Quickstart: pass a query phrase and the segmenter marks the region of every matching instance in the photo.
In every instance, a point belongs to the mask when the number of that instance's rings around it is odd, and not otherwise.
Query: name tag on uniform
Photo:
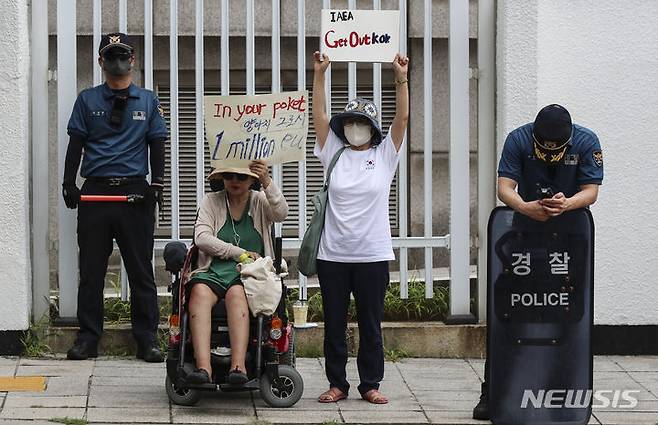
[[[146,115],[145,111],[133,111],[132,116],[133,120],[140,120],[142,121],[146,120]]]
[[[565,154],[564,164],[567,165],[578,165],[579,159],[579,155],[577,154],[567,154],[566,156]]]

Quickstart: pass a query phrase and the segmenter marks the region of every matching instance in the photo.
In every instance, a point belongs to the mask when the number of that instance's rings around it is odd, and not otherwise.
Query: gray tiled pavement
[[[327,386],[324,376],[322,359],[298,359],[298,368],[304,378],[305,390],[303,397],[294,407],[287,409],[271,409],[261,400],[258,393],[208,393],[196,407],[171,406],[164,389],[164,364],[148,364],[129,358],[104,358],[80,362],[71,362],[58,358],[42,360],[0,357],[0,376],[47,376],[47,387],[44,392],[32,393],[18,392],[0,393],[0,425],[17,424],[52,424],[49,419],[66,417],[84,419],[89,423],[100,424],[136,423],[141,424],[220,424],[279,423],[283,424],[332,423],[383,423],[486,424],[490,422],[471,420],[471,411],[479,396],[479,388],[483,373],[484,360],[464,359],[406,359],[396,363],[387,363],[385,376],[381,389],[392,401],[386,405],[371,405],[358,398],[355,387],[358,382],[355,360],[351,358],[346,369],[354,388],[350,398],[335,404],[320,404],[315,399]],[[638,405],[631,409],[595,408],[590,424],[609,425],[656,425],[658,421],[658,356],[605,356],[595,358],[594,389],[637,390]]]

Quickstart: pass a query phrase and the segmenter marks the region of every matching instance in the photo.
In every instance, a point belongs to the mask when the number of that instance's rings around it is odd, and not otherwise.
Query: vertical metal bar
[[[221,71],[221,94],[225,96],[230,94],[230,86],[229,75],[230,71],[229,58],[229,9],[228,0],[222,0],[221,7],[221,44],[220,48],[221,52],[221,61],[220,65]]]
[[[98,54],[98,46],[100,45],[102,26],[102,0],[93,0],[93,31],[92,54],[93,85],[96,86],[102,83],[102,74],[101,69],[97,62]]]
[[[129,297],[129,290],[128,292],[129,287],[128,282],[127,271],[125,267],[125,263],[123,260],[123,256],[121,256],[120,281],[121,285],[120,290],[120,297],[122,301],[127,301]]]
[[[408,185],[408,148],[407,133],[405,130],[405,141],[401,147],[399,166],[398,191],[399,197],[398,201],[399,215],[399,236],[404,238],[408,236],[408,193],[407,189]],[[400,262],[400,292],[401,298],[408,299],[408,251],[406,247],[401,247],[399,252]],[[399,0],[400,24],[400,53],[406,56],[407,50],[407,0]]]
[[[451,315],[465,315],[470,313],[469,298],[470,289],[469,280],[469,241],[469,124],[469,4],[461,0],[450,0],[449,7],[450,24],[449,41],[450,118],[450,217],[450,307]]]
[[[144,86],[146,89],[153,90],[154,86],[153,85],[153,0],[144,0],[144,78]]]
[[[281,91],[280,40],[280,0],[272,0],[272,22],[271,41],[272,57],[271,61],[272,83],[272,93],[277,93]],[[276,185],[282,189],[283,185],[283,172],[281,163],[273,166],[273,179]],[[275,223],[275,236],[278,237],[282,236],[282,223]]]
[[[487,226],[489,214],[495,206],[495,157],[496,159],[494,113],[495,107],[495,0],[479,0],[478,5],[478,88],[478,269],[478,319],[480,323],[486,321],[487,287],[487,275],[486,271],[488,242],[487,237]]]
[[[297,32],[297,56],[298,60],[297,69],[297,74],[298,90],[306,90],[306,62],[305,23],[305,0],[297,0]],[[298,191],[299,211],[298,220],[298,238],[302,239],[306,229],[306,161],[298,161],[298,174],[299,178]],[[307,291],[307,279],[303,274],[299,273],[298,277],[299,287],[299,299],[304,300],[308,300]]]
[[[49,294],[50,290],[49,279],[48,228],[49,216],[48,191],[48,168],[43,165],[48,163],[48,120],[43,118],[48,116],[48,31],[44,30],[48,27],[48,2],[32,2],[31,18],[32,66],[31,84],[32,170],[32,254],[32,318],[35,323],[49,310]]]
[[[122,33],[126,33],[128,32],[127,27],[127,0],[119,0],[119,31]]]
[[[68,144],[67,125],[75,100],[77,92],[76,51],[76,3],[72,1],[58,1],[57,6],[57,73],[58,77],[57,86],[58,130],[58,176],[63,176],[65,157]],[[58,226],[59,253],[58,258],[59,296],[59,313],[62,318],[72,318],[76,316],[77,306],[78,274],[78,249],[75,238],[76,232],[76,212],[65,207],[62,197],[58,196],[58,209],[59,213]],[[44,26],[38,30],[44,31]]]
[[[178,0],[170,0],[170,96],[171,100],[170,105],[171,170],[171,231],[173,240],[178,240],[180,236],[179,209],[179,133],[178,106]]]
[[[379,120],[381,125],[382,104],[381,97],[381,63],[373,63],[373,100],[379,112]],[[381,10],[381,0],[373,0],[373,10]]]
[[[196,90],[195,94],[196,106],[196,187],[196,194],[197,206],[198,208],[204,195],[205,181],[205,163],[204,154],[205,150],[204,123],[204,38],[204,24],[203,20],[204,14],[204,0],[196,0],[196,17],[195,40],[195,80]]]
[[[424,73],[424,175],[424,235],[427,239],[432,237],[432,161],[433,149],[432,126],[432,39],[432,0],[425,0],[424,5],[424,51],[423,55]],[[425,272],[425,294],[427,298],[433,297],[433,274],[432,247],[426,247],[424,252]]]
[[[254,0],[247,0],[246,3],[246,91],[247,95],[255,95],[255,48],[254,25]]]
[[[356,62],[348,62],[348,99],[354,99],[357,95],[357,83],[356,66]],[[356,9],[356,0],[348,0],[348,9]]]
[[[331,103],[332,98],[331,94],[332,80],[332,70],[330,65],[329,67],[325,72],[325,87],[326,109],[330,118],[332,114]],[[323,9],[331,9],[331,0],[323,0]]]

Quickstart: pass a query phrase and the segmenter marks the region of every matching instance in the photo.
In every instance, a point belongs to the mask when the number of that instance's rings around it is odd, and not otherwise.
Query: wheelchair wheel
[[[296,351],[295,342],[295,333],[294,328],[291,328],[291,335],[290,340],[289,347],[288,351],[284,354],[280,355],[279,360],[280,365],[288,365],[294,367],[292,368],[296,367],[296,358],[295,349]]]
[[[271,381],[267,374],[263,374],[260,383],[260,392],[263,399],[270,407],[280,408],[291,407],[302,397],[304,386],[302,377],[297,370],[290,366],[286,365],[279,365],[278,369],[279,377]]]
[[[188,406],[195,405],[199,401],[201,397],[201,393],[197,390],[191,389],[186,389],[178,388],[172,380],[167,376],[165,380],[165,384],[166,392],[170,401],[175,404],[179,405]]]

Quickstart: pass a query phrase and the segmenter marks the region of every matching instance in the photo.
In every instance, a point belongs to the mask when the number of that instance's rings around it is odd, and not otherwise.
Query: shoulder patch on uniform
[[[594,150],[592,156],[593,154],[593,159],[596,165],[600,167],[603,165],[603,158],[602,151],[600,150]]]
[[[164,110],[160,103],[157,107],[159,115],[164,119],[165,117]]]

